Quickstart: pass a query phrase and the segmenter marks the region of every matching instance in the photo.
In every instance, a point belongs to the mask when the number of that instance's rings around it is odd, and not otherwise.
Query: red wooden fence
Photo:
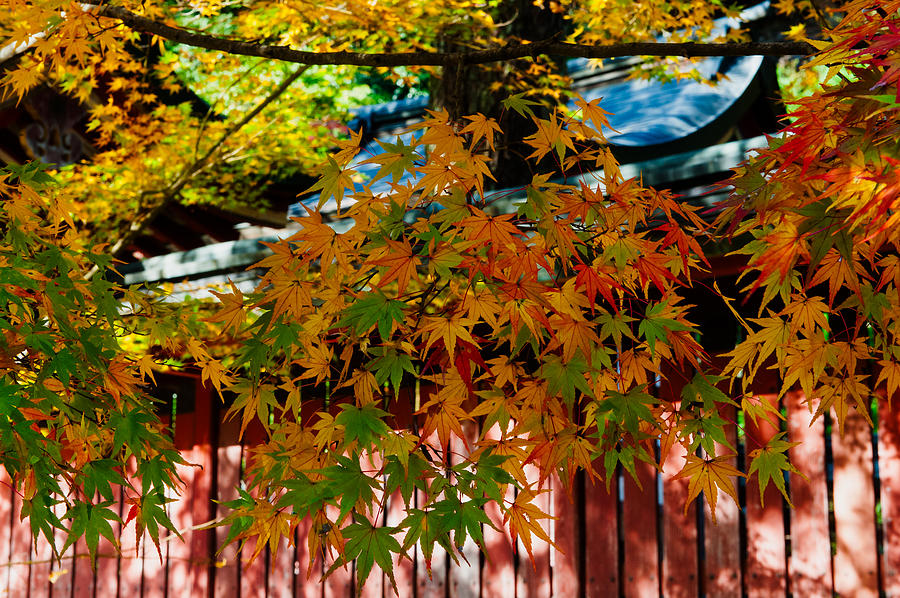
[[[641,470],[643,492],[627,477],[618,476],[609,491],[579,477],[570,499],[555,479],[542,507],[557,518],[548,524],[561,553],[540,542],[535,545],[536,569],[532,567],[521,545],[513,545],[505,534],[485,529],[486,553],[481,555],[472,545],[463,547],[469,565],[449,567],[447,555],[436,551],[430,580],[420,554],[413,551],[415,562],[400,562],[396,574],[400,596],[466,598],[580,596],[661,596],[676,598],[731,596],[900,596],[900,404],[890,410],[881,402],[874,431],[857,415],[849,419],[843,439],[823,418],[810,426],[811,417],[797,393],[790,393],[782,403],[789,440],[802,440],[790,457],[809,482],[791,474],[788,481],[794,509],[788,509],[777,490],[769,488],[763,509],[754,482],[737,487],[744,508],[738,509],[725,496],[719,501],[717,526],[700,500],[684,511],[687,481],[674,479],[681,455],[671,454],[661,474],[648,467]],[[305,529],[301,526],[296,548],[285,547],[248,565],[232,547],[216,557],[214,552],[225,530],[202,531],[191,529],[221,514],[216,502],[234,498],[246,463],[248,449],[236,443],[236,423],[220,421],[218,404],[194,379],[167,377],[172,392],[179,399],[175,425],[176,442],[188,461],[203,466],[182,468],[186,490],[181,499],[168,507],[185,540],[162,543],[162,559],[144,542],[136,555],[133,525],[120,530],[122,555],[102,543],[96,571],[91,570],[82,541],[59,563],[51,561],[47,545],[32,542],[28,528],[17,521],[20,499],[3,478],[0,494],[0,595],[18,598],[158,598],[184,596],[284,598],[291,597],[339,598],[357,595],[352,570],[341,570],[320,584],[320,568],[308,580]],[[377,597],[392,595],[389,583],[374,574],[361,595]],[[754,445],[733,429],[740,469]],[[747,422],[747,439],[764,439],[778,431]],[[389,499],[385,519],[395,525],[403,516],[396,501]],[[665,383],[657,390],[664,396],[677,396],[678,390]],[[499,524],[501,515],[493,508],[487,515]],[[774,399],[772,387],[757,391]]]

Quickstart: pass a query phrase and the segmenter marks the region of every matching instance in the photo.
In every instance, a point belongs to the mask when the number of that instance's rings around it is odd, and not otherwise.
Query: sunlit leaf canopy
[[[7,48],[23,50],[3,78],[17,97],[41,82],[59,87],[91,108],[89,129],[96,137],[97,152],[89,162],[63,172],[64,188],[77,210],[76,217],[93,228],[95,239],[117,243],[130,222],[143,222],[147,213],[177,197],[182,204],[211,203],[226,206],[262,200],[263,189],[272,181],[310,172],[344,131],[348,108],[394,95],[425,91],[436,67],[365,70],[349,67],[311,67],[277,97],[266,98],[295,68],[286,64],[181,46],[137,32],[111,19],[94,16],[101,8],[90,3],[14,2],[9,6],[16,16],[3,24]],[[476,50],[519,43],[515,32],[508,29],[519,8],[510,2],[451,2],[237,3],[123,3],[115,5],[160,23],[217,37],[310,51],[386,52],[439,51],[448,47]],[[638,3],[550,3],[546,11],[561,16],[560,39],[588,43],[656,41],[664,31],[670,41],[745,39],[739,28],[713,33],[714,18],[738,15],[738,8],[703,2],[659,2]],[[186,88],[207,102],[208,107],[178,103]],[[260,114],[233,131],[233,125],[260,103],[266,103]],[[545,64],[545,84],[565,89],[565,80],[551,75]],[[383,96],[373,92],[368,82],[380,84]],[[515,76],[497,79],[513,87]]]
[[[174,467],[181,462],[144,388],[160,365],[188,364],[206,385],[231,398],[229,416],[263,436],[248,465],[249,485],[229,506],[229,539],[273,547],[309,516],[308,552],[332,571],[355,558],[360,585],[375,563],[387,570],[415,544],[427,558],[438,544],[455,560],[467,537],[478,541],[484,525],[503,525],[530,550],[533,538],[548,539],[535,498],[552,475],[569,485],[580,469],[608,484],[618,468],[633,474],[639,462],[661,463],[677,443],[688,456],[678,476],[689,478],[689,496],[730,494],[734,477],[757,474],[761,487],[791,470],[784,439],[757,444],[746,474],[733,467],[734,448],[723,433],[729,406],[773,421],[779,414],[751,391],[758,372],[777,369],[783,394],[796,383],[818,417],[833,412],[840,428],[855,409],[865,418],[873,387],[900,390],[897,194],[898,2],[858,1],[831,12],[804,2],[802,16],[815,18],[823,32],[811,64],[845,76],[800,100],[787,130],[736,172],[732,195],[715,217],[623,173],[603,139],[609,127],[601,100],[576,100],[570,110],[540,103],[555,93],[533,83],[563,83],[548,58],[521,72],[497,56],[529,47],[503,34],[519,6],[508,3],[257,3],[242,5],[15,3],[5,30],[10,59],[4,81],[15,97],[46,81],[90,106],[98,153],[50,178],[38,165],[10,166],[3,182],[2,319],[2,461],[20,490],[33,531],[52,541],[55,528],[68,530],[67,547],[84,533],[92,551],[115,519],[111,487],[124,482],[137,527],[158,544],[161,531],[176,531],[161,506],[178,483]],[[262,280],[252,293],[225,287],[211,306],[163,302],[164,294],[121,288],[104,275],[111,258],[136,231],[173,202],[237,202],[253,195],[260,183],[316,165],[318,204],[332,201],[352,225],[338,232],[314,209],[257,264]],[[385,195],[356,189],[352,164],[361,139],[336,127],[353,95],[338,100],[323,81],[365,82],[354,70],[255,62],[252,57],[288,45],[315,61],[406,64],[408,70],[380,76],[464,80],[465,51],[473,51],[510,93],[497,104],[498,118],[437,108],[412,128],[422,134],[368,159],[393,186]],[[597,3],[537,5],[545,16],[559,15],[565,45],[702,38],[711,34],[713,19],[737,10],[708,2]],[[742,337],[723,363],[704,352],[687,293],[701,284],[727,306]],[[515,140],[529,176],[520,183],[524,200],[513,213],[495,210],[493,153]],[[725,247],[744,257],[739,291],[754,298],[754,312],[721,290],[706,253]],[[222,54],[176,48],[147,30],[174,37],[215,40]],[[166,100],[186,81],[215,109],[209,112]],[[380,525],[388,495],[400,493],[408,516],[394,527]],[[654,383],[678,371],[681,395],[661,401]],[[573,184],[564,174],[589,169],[596,179]],[[483,506],[496,504],[503,522],[485,522]],[[456,100],[451,84],[435,96]],[[518,129],[500,125],[516,114]]]

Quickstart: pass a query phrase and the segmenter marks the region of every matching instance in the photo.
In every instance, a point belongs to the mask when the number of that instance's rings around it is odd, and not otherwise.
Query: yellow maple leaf
[[[444,345],[451,361],[453,362],[457,338],[461,339],[473,345],[477,346],[476,342],[469,332],[473,326],[474,322],[456,313],[449,317],[427,316],[421,328],[421,335],[429,334],[425,347],[426,350],[439,340],[443,340]]]
[[[702,491],[710,506],[713,522],[716,523],[716,508],[718,493],[720,489],[730,496],[737,505],[739,502],[734,477],[747,477],[728,462],[736,455],[724,455],[713,458],[705,458],[692,454],[687,454],[684,468],[676,475],[674,479],[689,478],[688,496],[685,503],[685,515],[689,505]]]
[[[246,309],[242,292],[235,286],[233,282],[229,281],[232,293],[220,293],[214,290],[209,291],[217,297],[222,304],[220,309],[212,316],[206,319],[208,322],[224,322],[223,333],[233,328],[236,334],[246,318]]]

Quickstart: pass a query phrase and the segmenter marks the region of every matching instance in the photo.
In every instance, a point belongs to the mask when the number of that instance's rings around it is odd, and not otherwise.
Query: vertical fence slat
[[[78,539],[74,545],[69,549],[73,551],[74,569],[73,584],[78,591],[76,594],[82,593],[86,596],[94,596],[94,589],[96,585],[95,571],[92,569],[87,546],[83,537]],[[115,570],[111,572],[115,577]]]
[[[192,511],[192,503],[193,497],[191,492],[194,472],[192,467],[185,465],[177,465],[176,470],[180,478],[185,484],[181,494],[176,501],[170,503],[170,517],[175,528],[181,533],[183,540],[176,537],[169,540],[168,568],[169,572],[167,594],[173,596],[186,591],[190,588],[190,528],[193,524]],[[189,460],[191,455],[183,453],[184,458]],[[161,535],[166,533],[161,531]]]
[[[52,549],[48,541],[41,534],[36,541],[33,541],[32,548],[32,559],[33,563],[31,573],[30,598],[49,598],[50,594],[50,577],[51,571]]]
[[[790,391],[783,397],[787,414],[788,440],[801,443],[789,450],[789,459],[798,470],[806,476],[806,480],[795,474],[790,474],[791,497],[794,508],[790,510],[791,522],[791,554],[789,560],[789,580],[791,591],[795,596],[828,597],[832,596],[831,579],[832,575],[825,462],[824,422],[822,417],[813,423],[811,414],[804,402],[805,398],[802,392]]]
[[[688,495],[689,479],[674,477],[684,468],[687,451],[677,441],[670,449],[663,463],[661,472],[663,497],[662,534],[663,547],[661,569],[661,593],[668,598],[697,598],[699,589],[699,570],[697,546],[698,541],[697,516],[698,501],[693,501],[685,508]],[[681,404],[681,393],[688,376],[686,372],[664,364],[657,395],[664,404],[669,404],[670,417],[674,417]]]
[[[8,587],[11,567],[7,566],[11,561],[11,546],[14,516],[13,511],[13,496],[12,481],[4,466],[0,465],[0,564],[4,565],[0,573],[0,591],[8,593]]]
[[[733,596],[741,590],[741,575],[740,533],[739,508],[728,494],[720,492],[718,497],[716,513],[716,523],[713,523],[709,507],[704,509],[705,519],[705,575],[704,584],[706,596],[712,598]],[[736,422],[736,411],[733,406],[719,405],[720,416],[727,421]],[[726,437],[733,447],[737,445],[737,435],[736,426],[730,425],[726,430]],[[730,464],[736,467],[736,459],[730,459]],[[729,452],[727,446],[716,449]]]
[[[94,583],[94,598],[116,598],[118,594],[118,586],[120,561],[115,547],[101,535],[98,546],[95,569],[93,573]],[[119,500],[117,505],[112,507],[120,514],[122,513],[121,503],[122,489],[117,486],[113,486],[113,493]],[[113,532],[118,539],[121,527],[118,522],[110,521]],[[78,569],[82,569],[82,565],[90,569],[90,559],[86,556],[78,565]],[[86,545],[83,553],[88,554]]]
[[[240,482],[241,466],[241,449],[237,436],[237,422],[231,420],[220,424],[219,439],[221,444],[217,449],[217,490],[219,503],[231,501],[238,497],[237,487]],[[214,597],[238,596],[239,570],[239,557],[236,543],[222,549],[218,557],[214,580]],[[221,548],[228,533],[228,527],[217,527],[215,531],[217,549]],[[218,504],[216,514],[217,518],[222,518],[227,515],[228,509],[221,504]]]
[[[884,536],[883,572],[885,593],[888,598],[900,597],[900,405],[897,397],[893,397],[890,407],[886,401],[881,402],[879,408],[879,471],[881,483],[882,521]]]
[[[478,545],[468,536],[462,548],[462,555],[459,559],[459,565],[451,564],[449,575],[449,598],[478,598],[480,594],[480,561]],[[450,440],[451,464],[457,464],[465,461],[469,453],[467,446],[472,447],[478,436],[477,424],[471,422],[463,422],[463,429],[466,435],[466,442],[454,435]]]
[[[444,549],[435,543],[433,549],[430,575],[428,569],[428,564],[421,551],[416,553],[416,597],[421,598],[445,598],[448,572],[447,562],[449,557]],[[426,500],[425,492],[415,491],[418,509],[429,510],[430,506],[425,504]],[[431,446],[438,446],[439,442],[436,433],[425,441]],[[443,454],[442,451],[436,454]]]
[[[183,540],[176,538],[170,539],[168,567],[169,571],[167,595],[175,596],[189,592],[191,588],[190,567],[191,551],[190,547],[191,535],[190,529],[193,525],[193,484],[195,469],[192,464],[196,410],[176,414],[174,425],[174,441],[182,457],[189,463],[185,465],[179,464],[175,466],[176,473],[183,484],[175,501],[170,504],[170,518],[174,526],[182,536]],[[180,401],[177,405],[178,409],[187,403],[188,397],[175,395],[175,400]]]
[[[397,587],[397,595],[402,596],[413,596],[414,588],[414,567],[416,546],[409,548],[410,560],[397,555],[393,555],[393,564],[394,576]],[[398,489],[387,500],[387,526],[396,528],[403,520],[405,516],[405,505],[401,494]],[[405,532],[401,531],[394,536],[402,545]],[[388,587],[390,582],[386,582],[386,589],[385,596],[390,591]]]
[[[239,556],[241,560],[240,585],[240,598],[265,598],[267,583],[266,553],[263,549],[254,560],[250,561],[256,546],[256,538],[251,538],[243,547]],[[250,449],[262,442],[265,437],[265,433],[261,426],[255,421],[248,426],[243,439],[242,459],[244,464],[242,474],[242,485],[248,488],[249,480],[249,471],[253,465],[253,457]]]
[[[383,593],[385,583],[383,575],[376,562],[372,568],[365,583],[361,588],[357,588],[357,596],[360,598],[381,598]],[[382,470],[383,464],[380,454],[371,455],[364,452],[360,457],[360,467],[367,475],[374,476],[380,480],[384,478],[379,474]],[[383,514],[380,510],[376,509],[369,520],[373,524],[380,527],[383,521]],[[384,499],[383,490],[377,490],[375,495],[376,503],[380,503]]]
[[[73,581],[75,569],[75,547],[73,546],[67,550],[58,563],[54,560],[52,564],[51,579],[52,579],[51,594],[52,598],[68,598],[72,596]],[[6,562],[2,554],[4,540],[7,538],[3,524],[4,510],[0,505],[0,563]],[[60,530],[55,530],[54,535],[57,550],[61,549],[66,540],[67,534]],[[65,512],[65,504],[58,504],[53,507],[54,514],[61,519]],[[70,487],[64,480],[59,483],[64,493],[68,493]],[[0,493],[3,489],[2,482],[0,484]],[[2,476],[2,468],[0,468],[0,476]]]
[[[0,503],[0,549],[0,558],[2,558],[3,568],[0,572],[0,591],[5,595],[9,594],[9,584],[11,575],[12,549],[12,540],[14,527],[16,519],[13,509],[14,505],[14,491],[11,479],[4,467],[0,466]]]
[[[568,494],[563,487],[562,480],[554,474],[551,478],[551,513],[556,519],[550,524],[553,531],[552,537],[558,549],[551,548],[551,560],[552,582],[551,595],[555,597],[577,596],[579,592],[580,567],[579,554],[579,529],[584,523],[579,516],[579,507],[575,502],[582,499],[578,492],[582,486],[579,482],[580,476],[574,480]]]
[[[659,595],[657,528],[655,483],[656,470],[648,464],[641,462],[636,464],[636,469],[641,486],[639,487],[629,474],[625,473],[624,484],[623,518],[624,538],[624,557],[623,580],[624,595],[629,598],[643,598]]]
[[[585,598],[600,598],[619,595],[619,573],[618,566],[619,558],[617,512],[617,484],[614,477],[608,491],[603,480],[585,480],[584,496],[585,558],[586,567],[585,576]],[[602,471],[602,463],[596,462],[594,466]]]
[[[550,547],[548,543],[535,536],[531,537],[532,544],[533,562],[529,557],[522,540],[518,539],[517,552],[518,556],[517,579],[517,598],[546,598],[550,596],[551,587],[550,582]],[[543,491],[533,499],[533,504],[544,513],[550,514],[550,492]],[[536,491],[539,475],[539,470],[536,466],[529,464],[524,467],[527,480]],[[550,520],[546,519],[537,522],[545,529],[549,528]],[[545,481],[544,486],[541,490],[547,490],[548,481]]]
[[[18,492],[13,492],[12,499],[13,520],[11,537],[9,578],[8,595],[26,597],[28,592],[29,578],[29,567],[27,563],[30,558],[30,551],[31,543],[29,527],[26,522],[20,521],[19,516],[22,505],[22,498]]]
[[[146,533],[141,542],[142,573],[143,579],[143,591],[142,598],[164,598],[166,586],[166,561],[170,542],[161,542],[159,551]]]
[[[287,538],[282,538],[279,543],[278,549],[276,553],[270,557],[270,567],[267,580],[268,586],[268,591],[267,598],[292,598],[293,594],[294,562],[294,547],[290,545]]]
[[[506,528],[503,523],[503,518],[499,507],[493,503],[487,503],[484,511],[494,527],[483,526],[483,531],[485,547],[485,560],[482,570],[481,580],[482,588],[482,598],[490,598],[515,595],[515,555],[510,537]],[[483,433],[484,439],[497,440],[501,438],[499,427],[495,424],[492,428]],[[504,500],[513,501],[513,488],[509,486]]]
[[[121,549],[118,597],[123,598],[141,596],[143,562],[137,549],[137,541],[135,525],[135,521],[126,522],[130,506],[126,501],[124,506],[122,519],[124,523],[119,532],[119,544]]]
[[[123,487],[121,516],[122,520],[118,535],[120,552],[119,579],[118,597],[124,598],[142,595],[142,575],[143,565],[138,549],[138,539],[136,535],[136,524],[134,520],[128,521],[131,504],[127,501],[131,496],[131,491]],[[126,471],[129,476],[133,476],[136,470],[136,462],[132,457],[126,464]]]
[[[323,598],[349,598],[353,596],[353,578],[354,572],[352,562],[334,570],[323,585]],[[328,507],[328,516],[333,521],[340,514],[336,508]],[[332,566],[332,560],[330,559],[324,563],[326,572]]]
[[[178,595],[187,592],[201,597],[207,593],[210,561],[208,531],[193,529],[198,525],[205,523],[211,518],[209,494],[210,490],[211,450],[209,446],[209,426],[211,421],[209,392],[197,380],[194,388],[194,412],[180,413],[176,416],[175,441],[188,465],[178,465],[176,469],[180,478],[184,483],[183,493],[177,502],[172,503],[171,518],[176,528],[181,532],[184,541],[172,539],[169,548],[169,566],[168,595]]]
[[[215,513],[215,504],[211,501],[212,461],[211,428],[214,423],[211,392],[197,378],[195,389],[195,413],[192,448],[189,460],[199,467],[194,468],[191,492],[192,496],[192,527],[190,538],[184,538],[190,545],[190,587],[193,596],[204,596],[208,595],[211,568],[213,564],[211,550],[211,538],[212,532],[208,529],[194,529],[213,520]]]
[[[878,596],[876,532],[874,514],[875,502],[874,493],[871,430],[867,422],[854,410],[846,416],[843,439],[836,421],[832,427],[832,443],[834,463],[834,509],[836,544],[834,563],[835,592],[843,596],[865,597]]]
[[[698,594],[698,573],[696,512],[698,501],[692,501],[686,511],[684,507],[688,494],[689,479],[673,479],[684,467],[686,452],[681,445],[676,444],[669,452],[663,466],[662,476],[663,498],[663,543],[662,584],[663,594],[668,598],[695,598]]]
[[[311,519],[307,516],[298,525],[296,531],[296,536],[297,542],[293,569],[295,581],[294,594],[295,598],[319,598],[322,592],[317,580],[317,575],[315,572],[307,579],[307,571],[309,564],[308,535],[311,525]]]
[[[748,483],[746,489],[747,558],[745,570],[746,574],[745,584],[748,598],[766,598],[777,595],[783,595],[786,590],[786,562],[783,502],[781,494],[771,480],[764,492],[764,506],[760,502],[758,479],[755,475]],[[761,418],[755,425],[749,416],[746,422],[746,446],[748,469],[750,464],[749,453],[767,443],[779,430]],[[777,406],[777,395],[765,395],[760,398]]]

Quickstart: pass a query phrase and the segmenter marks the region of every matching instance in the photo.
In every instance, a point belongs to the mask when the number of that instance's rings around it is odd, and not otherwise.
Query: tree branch
[[[546,54],[570,57],[593,58],[607,58],[629,56],[674,56],[687,57],[773,55],[809,55],[816,52],[815,48],[807,43],[797,42],[700,43],[696,42],[670,43],[653,42],[643,43],[623,43],[603,45],[576,44],[549,40],[525,44],[517,43],[485,50],[453,53],[428,52],[380,53],[330,52],[312,52],[296,50],[286,46],[275,46],[230,39],[184,30],[138,15],[118,6],[101,5],[94,14],[118,20],[133,30],[151,34],[180,44],[238,55],[254,56],[307,65],[349,65],[379,67],[418,66],[442,66],[449,63],[482,64],[507,61]]]

